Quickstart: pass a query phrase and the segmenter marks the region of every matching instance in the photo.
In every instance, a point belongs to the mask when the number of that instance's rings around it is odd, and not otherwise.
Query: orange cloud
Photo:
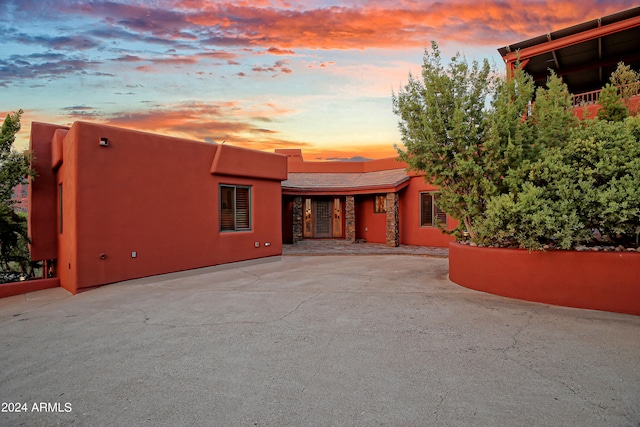
[[[303,148],[303,158],[310,160],[348,159],[360,157],[375,159],[391,157],[397,157],[397,153],[393,147],[393,143],[391,141],[389,144],[369,145],[364,149],[360,146],[352,148],[340,148],[338,149],[326,147],[318,147],[312,146],[307,148],[301,147],[291,147],[294,148]]]
[[[186,20],[195,25],[212,28],[217,37],[210,38],[212,42],[227,43],[249,46],[273,46],[280,49],[300,48],[319,49],[347,49],[421,47],[427,45],[430,40],[449,40],[481,45],[499,46],[612,13],[633,6],[629,0],[611,1],[586,0],[578,3],[572,0],[549,1],[489,0],[440,2],[430,4],[423,2],[373,2],[367,7],[335,7],[310,9],[292,9],[264,8],[227,3],[219,3],[191,10],[186,2]]]
[[[224,142],[261,150],[272,150],[276,148],[292,148],[309,147],[310,143],[289,140],[273,129],[266,128],[263,123],[269,123],[276,117],[289,113],[289,110],[277,107],[271,103],[245,106],[238,102],[225,102],[213,104],[197,102],[166,106],[156,106],[144,111],[125,111],[108,115],[98,116],[91,107],[65,107],[66,117],[72,121],[88,119],[88,114],[93,119],[115,126],[210,142]]]
[[[296,53],[292,50],[286,49],[281,49],[273,47],[270,48],[266,50],[266,52],[267,53],[274,55],[293,55]]]

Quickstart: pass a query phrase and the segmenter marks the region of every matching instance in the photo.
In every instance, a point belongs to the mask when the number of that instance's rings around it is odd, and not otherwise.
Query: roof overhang
[[[629,9],[510,45],[498,49],[506,64],[509,71],[518,60],[527,73],[531,74],[537,86],[545,86],[550,68],[560,76],[574,94],[600,89],[607,83],[612,72],[616,69],[618,62],[622,61],[636,70],[640,69],[640,6]]]
[[[299,173],[289,173],[287,180],[282,183],[282,193],[286,195],[305,195],[328,196],[358,195],[397,192],[409,185],[410,178],[404,169],[395,169],[363,173],[319,173],[315,172]]]

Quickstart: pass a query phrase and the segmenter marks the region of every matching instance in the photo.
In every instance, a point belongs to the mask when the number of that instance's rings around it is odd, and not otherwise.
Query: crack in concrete
[[[510,337],[513,341],[511,345],[505,347],[492,349],[498,351],[502,356],[498,355],[489,362],[488,365],[492,365],[500,360],[509,359],[514,361],[519,364],[520,364],[518,360],[508,356],[506,352],[516,349],[519,343],[518,336],[533,323],[532,316],[527,316],[527,322],[516,330]],[[434,423],[437,425],[440,414],[441,408],[444,402],[448,397],[450,395],[466,385],[467,381],[462,381],[460,384],[441,393],[439,402],[437,403],[433,413],[434,417]],[[474,301],[475,304],[481,305],[478,301]],[[530,369],[532,368],[526,367]]]
[[[266,320],[243,320],[219,322],[198,323],[182,324],[160,323],[148,322],[152,319],[141,309],[139,310],[144,316],[143,324],[150,326],[162,326],[172,328],[200,327],[205,326],[222,326],[236,324],[265,324],[274,323],[279,321],[283,321],[288,317],[300,309],[301,306],[323,293],[318,291],[317,293],[305,299],[297,304],[294,308],[278,318]]]
[[[41,304],[37,305],[30,306],[29,308],[16,313],[10,313],[5,315],[1,315],[0,317],[0,321],[3,320],[17,317],[28,314],[38,309],[46,306],[52,304],[59,302],[59,300],[54,300],[46,302],[45,302]],[[64,297],[64,299],[68,298],[69,297]]]
[[[275,320],[276,321],[283,320],[287,318],[289,316],[294,313],[304,304],[319,296],[323,292],[317,292],[317,293],[302,301],[292,310],[280,318]]]
[[[533,317],[528,314],[526,324],[522,325],[510,338],[514,341],[511,345],[504,348],[496,348],[495,350],[501,352],[505,359],[514,362],[525,369],[546,380],[559,384],[585,403],[606,411],[610,408],[602,405],[595,401],[591,400],[586,396],[583,395],[561,378],[549,375],[546,374],[526,363],[518,357],[506,354],[511,350],[515,350],[520,343],[518,337],[533,324]],[[491,363],[495,363],[499,357],[496,357]]]
[[[254,281],[248,284],[249,285],[251,285],[262,279],[261,275],[241,269],[240,271],[250,276],[252,276],[256,279]]]

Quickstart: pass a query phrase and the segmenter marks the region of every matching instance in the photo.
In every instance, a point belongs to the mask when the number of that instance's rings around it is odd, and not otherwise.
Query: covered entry
[[[368,236],[375,236],[375,241],[396,247],[399,243],[398,192],[407,186],[410,178],[403,169],[387,169],[369,172],[289,172],[287,180],[282,183],[283,205],[292,209],[283,210],[288,219],[283,222],[283,228],[288,227],[283,233],[283,241],[289,239],[293,243],[302,239],[317,238],[342,238],[352,242],[362,238],[369,240],[363,233],[368,232]],[[365,231],[374,226],[376,230]]]

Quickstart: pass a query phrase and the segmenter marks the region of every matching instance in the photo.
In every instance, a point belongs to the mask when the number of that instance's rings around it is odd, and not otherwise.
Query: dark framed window
[[[386,213],[387,209],[387,199],[386,195],[375,195],[374,200],[374,213]]]
[[[220,185],[220,231],[242,231],[251,230],[251,186]]]
[[[63,186],[61,182],[59,185],[59,233],[62,234],[63,232]]]
[[[438,193],[431,192],[427,193],[420,193],[420,225],[423,227],[434,227],[438,224],[447,225],[447,216],[441,209],[436,206],[436,202],[438,197]]]

